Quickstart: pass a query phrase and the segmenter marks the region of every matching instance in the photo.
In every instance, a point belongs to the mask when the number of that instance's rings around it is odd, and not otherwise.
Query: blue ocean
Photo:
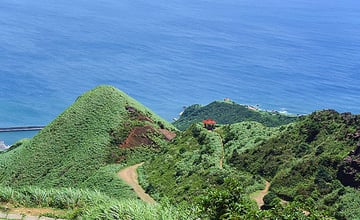
[[[255,105],[259,104],[262,109],[286,111],[297,114],[304,114],[321,109],[334,109],[340,112],[360,113],[360,2],[356,0],[331,1],[327,0],[185,0],[96,0],[92,1],[78,0],[0,0],[0,127],[31,125],[46,125],[71,104],[82,93],[100,84],[109,84],[117,87],[144,104],[170,122],[184,107],[195,103],[204,104],[227,97],[239,103]],[[0,139],[10,144],[21,138],[33,136],[35,132],[0,133]]]

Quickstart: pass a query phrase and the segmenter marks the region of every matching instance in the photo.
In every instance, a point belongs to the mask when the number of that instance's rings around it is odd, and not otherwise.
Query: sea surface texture
[[[341,112],[360,113],[360,0],[331,1],[327,0],[195,0],[96,0],[92,1],[84,0],[0,0],[0,127],[47,124],[72,103],[82,93],[100,84],[114,85],[138,100],[169,121],[176,117],[183,107],[195,103],[204,104],[227,97],[239,103],[258,105],[263,109],[288,111],[297,114],[305,114],[320,109],[334,109]],[[0,133],[0,139],[9,144],[22,137],[30,136],[32,132],[14,134]]]

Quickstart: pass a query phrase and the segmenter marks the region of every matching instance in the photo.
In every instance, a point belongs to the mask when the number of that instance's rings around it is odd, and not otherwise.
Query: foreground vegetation
[[[0,202],[11,204],[16,207],[49,207],[65,211],[64,214],[47,213],[45,216],[52,217],[70,219],[141,219],[146,219],[150,220],[157,219],[184,219],[192,216],[191,211],[184,209],[177,209],[169,204],[157,205],[150,205],[135,199],[116,199],[108,196],[97,191],[93,191],[69,188],[61,188],[43,189],[35,187],[23,187],[16,189],[8,187],[0,186]],[[9,211],[4,208],[3,212]]]
[[[277,136],[283,128],[268,128],[256,122],[243,122],[233,125],[229,125],[219,128],[214,132],[210,132],[203,128],[201,124],[194,124],[169,144],[168,148],[145,163],[142,170],[142,184],[149,193],[160,201],[167,200],[174,204],[191,204],[197,208],[199,217],[205,219],[262,219],[266,218],[303,219],[309,218],[314,219],[328,217],[327,213],[316,209],[313,205],[302,203],[297,201],[291,202],[284,206],[277,202],[276,198],[268,198],[267,204],[269,207],[267,211],[259,210],[257,204],[250,198],[250,194],[263,188],[266,181],[259,175],[236,169],[229,161],[234,152],[243,152],[255,148],[268,140]],[[304,210],[311,210],[308,216],[304,216]],[[223,168],[219,165],[222,158]]]
[[[205,107],[193,106],[186,109],[182,117],[175,125],[185,130],[181,132],[139,103],[113,87],[100,86],[79,97],[76,102],[32,139],[19,141],[7,151],[0,154],[0,203],[23,207],[48,207],[65,210],[64,214],[49,214],[68,219],[332,219],[357,219],[360,215],[360,192],[357,188],[360,184],[360,159],[360,116],[339,113],[329,110],[321,111],[299,118],[250,110],[231,102],[215,102]],[[123,168],[141,162],[146,162],[138,169],[140,184],[157,202],[156,206],[145,204],[137,199],[132,189],[116,176],[117,172]],[[261,211],[250,196],[263,188],[266,181],[271,183],[270,191],[264,198],[264,205]],[[213,131],[208,131],[198,121],[211,116],[221,124]]]
[[[346,187],[341,183],[345,181],[338,174],[347,168],[343,166],[344,160],[348,154],[356,148],[359,138],[355,135],[360,128],[359,117],[354,115],[342,114],[330,110],[316,112],[303,118],[298,122],[289,126],[277,135],[253,148],[245,150],[244,152],[234,151],[229,160],[230,165],[238,169],[260,175],[272,181],[271,191],[278,197],[290,201],[296,201],[310,206],[314,206],[321,210],[325,210],[330,215],[340,219],[353,219],[360,216],[360,209],[354,207],[360,207],[360,192],[350,187]],[[353,179],[353,183],[359,180]],[[346,201],[352,201],[346,205]],[[348,182],[352,180],[346,178]]]

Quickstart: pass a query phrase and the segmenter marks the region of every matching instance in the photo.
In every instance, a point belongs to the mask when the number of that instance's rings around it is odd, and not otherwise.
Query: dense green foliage
[[[233,102],[225,101],[216,101],[204,106],[202,106],[197,104],[187,107],[184,111],[179,119],[173,123],[178,129],[183,130],[187,128],[193,123],[200,122],[205,119],[210,118],[214,119],[218,124],[231,124],[244,121],[255,121],[263,124],[267,126],[272,127],[278,126],[290,123],[296,120],[298,117],[290,116],[274,112],[258,111],[248,109],[246,106],[237,104]]]
[[[241,122],[224,126],[218,129],[218,131],[223,137],[223,141],[225,152],[225,160],[229,159],[234,153],[238,154],[246,150],[252,149],[256,146],[266,141],[270,138],[278,134],[281,130],[286,127],[267,127],[257,122]]]
[[[240,154],[234,152],[229,160],[231,164],[241,170],[258,174],[272,180],[272,185],[271,190],[284,199],[292,201],[294,200],[305,203],[311,201],[319,205],[320,208],[329,211],[334,217],[338,210],[336,208],[346,196],[342,194],[344,187],[336,176],[341,163],[348,153],[356,147],[357,139],[352,138],[354,133],[359,129],[359,124],[348,121],[346,117],[334,111],[329,110],[317,112],[303,118],[297,123],[290,125],[278,135],[261,144],[255,148],[247,150]],[[360,196],[360,191],[354,191],[354,193]]]
[[[176,201],[181,201],[193,197],[191,195],[197,195],[202,193],[212,184],[217,181],[222,181],[224,173],[219,168],[222,155],[222,143],[219,135],[215,133],[209,133],[199,125],[194,125],[174,139],[170,146],[143,165],[143,170],[147,177],[146,181],[142,180],[144,185],[146,185],[146,190],[152,194],[155,198],[159,198],[167,197],[171,200]]]
[[[271,219],[284,219],[288,220],[309,219],[330,219],[325,213],[315,209],[316,206],[310,207],[298,202],[291,202],[285,205],[277,204],[270,209],[266,210],[259,210],[252,200],[251,201],[245,189],[247,188],[247,183],[242,181],[231,178],[232,179],[225,179],[224,187],[217,189],[210,189],[206,195],[200,198],[200,209],[199,216],[204,219]],[[306,215],[304,214],[304,210],[312,210]]]
[[[190,204],[197,209],[197,215],[203,219],[262,219],[266,218],[301,219],[307,218],[298,203],[291,203],[285,207],[278,205],[266,211],[259,210],[255,202],[249,196],[252,192],[262,189],[264,182],[260,176],[238,171],[223,159],[223,169],[220,168],[220,161],[222,157],[229,158],[235,151],[239,154],[248,149],[252,149],[278,134],[282,128],[268,128],[257,122],[244,122],[221,127],[212,132],[207,131],[199,124],[194,124],[171,142],[166,149],[145,163],[141,171],[141,182],[150,194],[159,200],[168,200],[175,204]],[[326,216],[314,209],[309,217],[314,219]]]
[[[243,179],[249,178],[252,179],[252,176],[236,171],[228,165],[226,159],[232,155],[234,150],[241,152],[247,149],[251,149],[277,133],[279,128],[268,128],[257,122],[242,122],[236,124],[224,126],[215,130],[215,132],[210,132],[203,128],[201,124],[194,124],[175,138],[163,151],[144,164],[143,172],[146,173],[147,179],[143,181],[148,191],[155,196],[160,198],[165,196],[178,202],[187,199],[198,196],[202,194],[212,187],[220,187],[224,183],[224,179],[228,177]],[[257,180],[249,182],[253,190],[259,187],[260,177]],[[221,169],[220,162],[225,169]]]
[[[157,199],[161,200],[165,198],[177,204],[182,202],[189,203],[195,203],[204,199],[210,190],[218,190],[227,188],[226,180],[233,180],[242,183],[244,195],[248,197],[245,201],[249,201],[248,194],[256,190],[261,189],[263,181],[259,176],[255,176],[242,172],[235,171],[224,164],[225,169],[222,169],[220,164],[224,157],[223,140],[221,136],[222,130],[217,130],[217,132],[210,132],[205,129],[199,124],[193,124],[190,128],[177,137],[160,153],[144,164],[141,173],[143,173],[141,180],[142,184],[149,193]],[[252,200],[252,206],[255,204]]]

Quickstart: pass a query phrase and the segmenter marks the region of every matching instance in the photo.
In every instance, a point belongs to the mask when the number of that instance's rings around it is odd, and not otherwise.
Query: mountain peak
[[[79,96],[73,104],[29,141],[18,143],[18,147],[10,152],[3,154],[0,163],[1,170],[0,175],[2,183],[15,185],[32,184],[51,186],[70,186],[75,183],[82,183],[97,170],[105,165],[124,160],[124,156],[121,152],[121,146],[125,146],[129,139],[135,140],[127,147],[145,147],[157,150],[160,146],[158,140],[167,140],[164,130],[170,133],[177,131],[174,127],[125,93],[111,86],[101,85]],[[143,131],[138,133],[134,135],[134,131]]]

